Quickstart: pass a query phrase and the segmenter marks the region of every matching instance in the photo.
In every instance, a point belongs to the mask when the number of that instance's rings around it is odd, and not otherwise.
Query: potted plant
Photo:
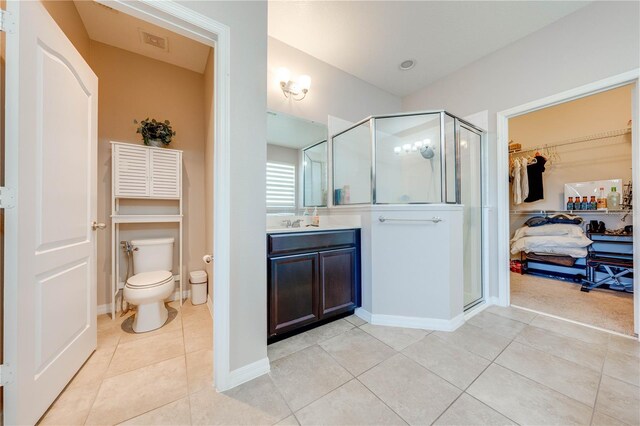
[[[138,126],[136,133],[141,134],[145,145],[148,145],[158,147],[165,147],[169,145],[176,133],[172,128],[169,121],[160,122],[152,119],[147,118],[139,122],[134,119],[134,123],[139,125]]]

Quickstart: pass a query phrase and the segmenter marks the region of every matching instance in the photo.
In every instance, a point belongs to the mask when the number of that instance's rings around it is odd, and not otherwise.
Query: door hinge
[[[10,366],[6,364],[2,364],[1,366],[0,364],[0,386],[5,386],[13,382],[15,373],[13,368]]]
[[[15,207],[15,193],[12,188],[4,187],[0,187],[0,207],[5,209]]]
[[[0,31],[8,33],[14,33],[16,25],[13,15],[9,12],[4,10],[0,10]]]

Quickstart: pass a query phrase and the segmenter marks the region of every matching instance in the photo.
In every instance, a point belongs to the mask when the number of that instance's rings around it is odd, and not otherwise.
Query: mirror
[[[266,201],[268,214],[294,214],[303,207],[326,206],[327,180],[327,125],[283,114],[269,111],[267,115],[267,154]],[[309,166],[305,168],[305,161]]]
[[[327,207],[327,190],[328,180],[327,176],[328,142],[325,140],[303,150],[304,186],[304,198],[303,203],[304,207]]]

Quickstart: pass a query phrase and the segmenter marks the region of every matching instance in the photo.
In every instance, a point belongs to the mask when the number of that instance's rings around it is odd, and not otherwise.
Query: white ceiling
[[[123,13],[92,1],[76,0],[74,2],[86,29],[90,39],[135,53],[191,70],[203,74],[211,47],[204,44]],[[166,50],[148,44],[142,43],[142,32],[146,32],[156,36],[166,39]]]
[[[267,112],[267,143],[275,145],[298,149],[307,147],[313,144],[327,139],[327,128],[324,124],[313,122],[279,113]]]
[[[540,29],[588,4],[589,1],[383,1],[376,2],[344,1],[279,1],[269,0],[269,35],[384,90],[399,96],[410,94],[480,58]],[[398,64],[406,59],[414,59],[417,63],[411,71],[401,71]]]

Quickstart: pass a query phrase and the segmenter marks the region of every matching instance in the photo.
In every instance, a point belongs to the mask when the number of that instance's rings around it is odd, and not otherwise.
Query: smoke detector
[[[141,42],[144,44],[149,45],[162,50],[168,53],[168,39],[165,37],[153,34],[141,29],[139,29],[140,34],[141,38]]]
[[[399,66],[400,70],[406,71],[412,69],[415,65],[415,60],[411,59],[407,59],[407,60],[402,61]]]

